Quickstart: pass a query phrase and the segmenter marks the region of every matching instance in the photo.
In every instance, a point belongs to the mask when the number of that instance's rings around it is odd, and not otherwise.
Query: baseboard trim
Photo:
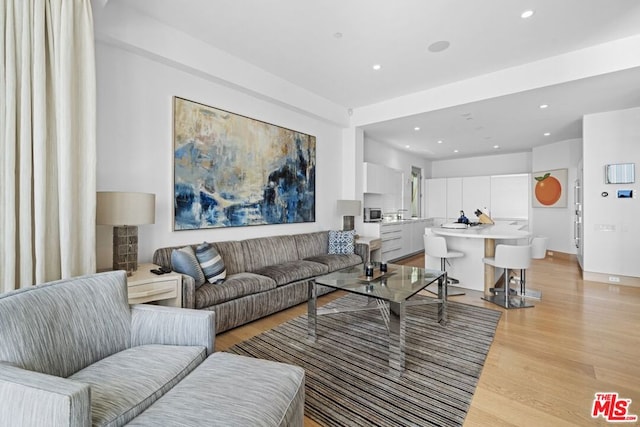
[[[547,250],[546,255],[547,256],[553,258],[565,260],[570,261],[577,261],[577,255],[575,254],[566,253],[552,250]]]
[[[621,275],[600,273],[584,271],[582,271],[582,276],[583,280],[599,282],[604,283],[611,285],[617,285],[635,287],[640,287],[640,278],[638,277],[625,276]],[[609,278],[615,278],[620,281],[613,281]]]

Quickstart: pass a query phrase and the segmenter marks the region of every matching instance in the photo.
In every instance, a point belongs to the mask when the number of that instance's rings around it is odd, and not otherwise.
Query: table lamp
[[[113,225],[113,270],[125,270],[129,277],[137,268],[138,240],[138,225],[155,224],[155,194],[130,192],[97,192],[97,209],[96,222],[100,225]]]
[[[343,230],[345,231],[354,230],[354,216],[362,215],[361,200],[337,200],[337,210],[339,214],[343,216]]]

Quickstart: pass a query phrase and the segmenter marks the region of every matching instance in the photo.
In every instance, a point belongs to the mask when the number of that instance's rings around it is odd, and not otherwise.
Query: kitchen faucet
[[[407,209],[398,209],[396,212],[396,219],[402,219],[402,213],[400,212],[406,212],[409,210]]]

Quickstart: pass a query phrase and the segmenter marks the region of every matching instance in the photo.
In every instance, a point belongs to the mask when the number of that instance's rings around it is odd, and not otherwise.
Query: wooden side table
[[[382,261],[381,256],[381,239],[378,237],[359,236],[356,240],[356,243],[366,244],[369,249],[369,261]]]
[[[150,263],[138,264],[138,270],[133,273],[132,276],[127,277],[128,291],[128,298],[129,304],[136,304],[153,302],[162,305],[177,307],[182,307],[182,278],[181,274],[173,272],[160,275],[153,274],[149,271],[160,267]]]

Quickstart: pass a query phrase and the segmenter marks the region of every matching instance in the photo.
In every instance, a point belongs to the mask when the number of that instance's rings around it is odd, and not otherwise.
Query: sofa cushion
[[[206,358],[206,351],[205,347],[189,346],[145,345],[128,349],[101,360],[72,375],[69,379],[91,385],[91,409],[93,426],[122,426],[141,413],[180,381]]]
[[[305,372],[301,367],[266,360],[218,352],[212,355],[197,368],[195,372],[179,384],[139,417],[132,421],[131,426],[170,426],[197,427],[205,425],[216,426],[302,426],[304,422]]]
[[[205,242],[197,247],[195,253],[204,274],[209,283],[215,283],[223,281],[226,276],[226,271],[223,259],[216,249],[210,244]]]
[[[239,273],[229,276],[224,282],[217,284],[210,284],[206,283],[197,290],[195,297],[195,308],[199,309],[208,307],[241,297],[273,289],[276,287],[276,282],[272,279],[268,277],[252,273]]]
[[[298,260],[298,254],[294,237],[286,235],[284,236],[274,236],[261,238],[249,239],[241,241],[245,259],[246,271],[261,274],[257,271],[265,267],[286,263],[286,262]]]
[[[315,262],[303,260],[297,260],[269,266],[256,270],[255,273],[272,278],[278,286],[309,278],[328,273],[328,268],[326,265]]]
[[[171,269],[176,272],[188,275],[194,278],[196,288],[205,283],[206,279],[199,262],[193,249],[190,245],[183,248],[173,250],[171,254]]]
[[[355,230],[345,231],[339,231],[331,230],[328,234],[328,254],[353,254],[355,246]]]
[[[0,294],[0,359],[25,369],[62,377],[66,377],[103,358],[129,347],[131,342],[131,315],[127,297],[126,272],[114,271],[58,281]]]
[[[356,254],[327,254],[308,258],[305,260],[323,264],[327,266],[329,271],[330,272],[356,265],[362,263],[362,260],[360,256]]]
[[[299,259],[308,259],[308,258],[320,255],[328,254],[328,231],[321,231],[318,232],[299,234],[294,235]]]
[[[240,241],[224,241],[222,242],[211,242],[221,256],[224,262],[227,275],[228,276],[238,273],[245,272],[245,260],[242,245]]]

